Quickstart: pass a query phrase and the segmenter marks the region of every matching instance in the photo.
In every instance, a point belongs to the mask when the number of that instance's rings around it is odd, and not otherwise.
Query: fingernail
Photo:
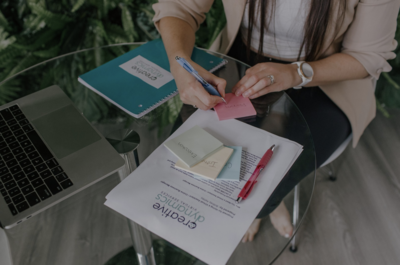
[[[240,96],[240,91],[236,91],[235,95],[238,96]]]
[[[289,234],[285,234],[284,236],[285,238],[289,238]]]
[[[249,96],[249,92],[245,92],[245,93],[241,95],[244,97],[248,97]]]

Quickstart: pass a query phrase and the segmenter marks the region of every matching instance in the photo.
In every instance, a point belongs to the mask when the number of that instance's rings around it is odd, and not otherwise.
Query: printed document
[[[248,228],[276,187],[302,151],[302,146],[294,142],[236,120],[219,121],[215,112],[198,110],[175,132],[168,138],[171,139],[197,125],[228,146],[242,146],[241,176],[239,181],[230,181],[226,180],[214,181],[195,177],[191,174],[173,167],[177,159],[164,145],[159,146],[142,164],[107,195],[106,205],[197,258],[209,264],[221,265],[226,263]],[[267,167],[261,172],[257,183],[248,198],[239,204],[235,202],[240,191],[264,154],[274,143],[277,147]]]

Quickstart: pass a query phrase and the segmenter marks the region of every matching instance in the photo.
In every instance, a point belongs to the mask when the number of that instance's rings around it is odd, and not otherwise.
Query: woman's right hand
[[[171,66],[171,71],[175,79],[176,84],[179,92],[180,98],[184,104],[189,104],[194,106],[203,110],[207,110],[224,101],[220,98],[222,97],[210,95],[196,79],[181,66],[177,63]],[[209,72],[192,61],[188,60],[189,62],[207,82],[217,88],[217,89],[223,98],[225,95],[226,80],[218,77]]]

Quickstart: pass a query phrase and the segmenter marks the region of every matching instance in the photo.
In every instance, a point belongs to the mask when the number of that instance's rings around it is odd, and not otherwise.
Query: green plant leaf
[[[108,23],[106,23],[104,27],[105,33],[106,31],[107,36],[109,36],[109,42],[108,44],[122,43],[129,42],[129,40],[124,30],[119,25]]]
[[[9,33],[4,30],[5,29],[0,27],[0,50],[4,49],[16,41],[16,37],[14,36],[8,37],[9,35]]]
[[[388,112],[382,105],[379,101],[380,100],[376,99],[376,105],[378,110],[387,118],[391,117],[390,116],[390,114]]]
[[[58,55],[59,47],[60,46],[55,46],[51,48],[46,50],[41,50],[32,52],[32,54],[38,57],[45,58],[47,59],[50,58],[56,57]]]
[[[37,63],[37,59],[30,54],[29,53],[26,57],[19,61],[17,65],[7,74],[7,77],[13,76],[15,74]]]
[[[3,27],[5,29],[9,29],[8,21],[7,20],[4,16],[2,12],[0,10],[0,27]],[[1,51],[1,47],[0,49]]]
[[[130,42],[134,42],[136,40],[138,36],[136,31],[135,30],[132,17],[129,10],[126,5],[121,3],[119,6],[120,6],[121,10],[121,16],[123,28],[126,34],[128,39]]]
[[[21,89],[19,85],[1,85],[0,88],[0,105],[6,104],[7,103],[18,98],[18,93]]]
[[[385,79],[386,77],[386,79],[394,88],[399,89],[400,89],[400,87],[398,83],[393,80],[389,74],[390,73],[384,72],[382,74]]]
[[[58,32],[54,30],[44,29],[43,30],[39,32],[33,37],[29,38],[28,42],[21,38],[17,39],[17,42],[13,44],[13,47],[23,50],[33,51],[39,49],[43,49],[47,45],[53,40],[57,39]]]
[[[43,6],[38,4],[32,4],[31,7],[32,12],[37,15],[45,21],[47,26],[50,28],[55,29],[60,29],[64,27],[66,23],[74,21],[73,20],[73,19],[65,15],[57,14],[55,14],[43,8]]]
[[[72,14],[73,13],[79,9],[85,2],[85,0],[77,0],[73,6],[71,10]]]
[[[15,61],[22,56],[26,55],[26,51],[20,50],[17,49],[11,46],[10,46],[0,51],[0,67],[4,67],[9,66],[10,63],[12,63],[12,61]],[[0,80],[1,82],[1,78]]]

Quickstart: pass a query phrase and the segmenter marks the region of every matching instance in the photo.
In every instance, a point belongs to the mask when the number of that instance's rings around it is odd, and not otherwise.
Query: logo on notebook
[[[172,74],[164,69],[143,57],[139,55],[124,63],[119,66],[120,67],[127,72],[158,89],[159,88],[174,79],[173,78]]]

